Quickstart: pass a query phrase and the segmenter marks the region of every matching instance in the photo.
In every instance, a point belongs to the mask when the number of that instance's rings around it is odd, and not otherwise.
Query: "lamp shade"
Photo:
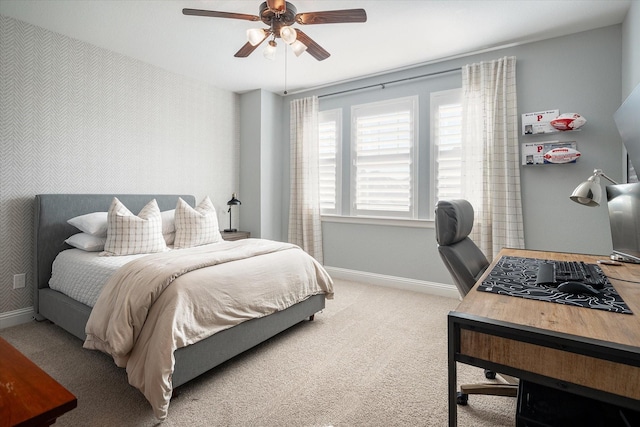
[[[237,194],[233,192],[232,197],[227,203],[227,205],[231,206],[232,205],[241,205],[241,201],[237,199]]]
[[[292,45],[291,43],[291,47],[295,55],[298,57],[307,50],[307,46],[298,40],[296,40]]]
[[[592,207],[599,206],[602,194],[599,177],[594,175],[584,182],[579,185],[573,192],[570,198],[572,200],[583,205]]]
[[[575,189],[570,198],[572,200],[583,205],[592,207],[599,206],[602,195],[602,190],[599,177],[601,176],[614,184],[618,183],[603,173],[603,171],[599,169],[595,169],[592,176],[586,181],[582,183]]]
[[[267,59],[271,60],[275,60],[276,48],[277,45],[275,41],[271,40],[270,40],[268,45],[266,47],[263,52],[264,57]]]
[[[255,28],[247,30],[247,39],[249,43],[253,46],[255,46],[261,43],[264,39],[266,35],[266,33],[264,29],[258,28]]]
[[[296,31],[292,28],[289,26],[283,26],[280,30],[280,36],[284,42],[290,45],[296,41],[297,35]]]

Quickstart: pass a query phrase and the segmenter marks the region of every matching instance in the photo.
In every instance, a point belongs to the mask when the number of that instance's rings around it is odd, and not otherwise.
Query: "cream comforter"
[[[316,294],[325,294],[328,299],[333,298],[333,283],[325,270],[311,257],[295,245],[259,239],[246,239],[150,255],[130,262],[117,271],[105,285],[92,311],[86,327],[87,337],[83,347],[102,351],[111,355],[118,366],[126,367],[129,383],[138,388],[152,405],[155,416],[160,419],[166,419],[172,388],[171,377],[174,367],[174,351],[247,320],[268,315],[287,308]]]

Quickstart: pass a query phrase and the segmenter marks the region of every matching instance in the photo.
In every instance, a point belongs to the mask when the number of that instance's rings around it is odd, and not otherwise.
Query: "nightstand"
[[[221,231],[222,238],[226,241],[233,241],[237,240],[246,239],[250,237],[250,232],[240,231],[231,232],[227,232]]]

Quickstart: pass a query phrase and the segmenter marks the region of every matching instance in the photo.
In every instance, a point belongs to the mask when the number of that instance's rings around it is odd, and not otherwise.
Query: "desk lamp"
[[[231,216],[231,207],[235,205],[241,205],[241,201],[236,198],[237,194],[233,193],[231,199],[226,203],[229,207],[228,211],[229,215],[229,228],[224,230],[224,232],[235,232],[238,230],[233,228],[232,229]]]
[[[599,177],[602,176],[614,184],[619,184],[606,175],[599,169],[595,169],[593,175],[586,181],[582,183],[575,189],[570,197],[571,200],[584,205],[592,207],[599,206],[602,195],[602,191]]]

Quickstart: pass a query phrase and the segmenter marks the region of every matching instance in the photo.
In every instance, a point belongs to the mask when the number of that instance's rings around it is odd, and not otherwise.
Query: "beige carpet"
[[[458,305],[458,300],[418,293],[337,280],[335,299],[327,302],[327,308],[311,322],[306,321],[183,386],[171,402],[168,418],[162,426],[447,426],[447,349],[446,314]],[[48,322],[31,323],[0,330],[1,335],[78,397],[78,407],[57,420],[56,426],[150,426],[158,424],[142,394],[127,384],[125,370],[116,367],[106,355],[82,349],[81,341]],[[505,397],[470,396],[468,407],[459,407],[459,426],[514,426],[516,399]],[[459,383],[484,381],[481,369],[459,364]]]

